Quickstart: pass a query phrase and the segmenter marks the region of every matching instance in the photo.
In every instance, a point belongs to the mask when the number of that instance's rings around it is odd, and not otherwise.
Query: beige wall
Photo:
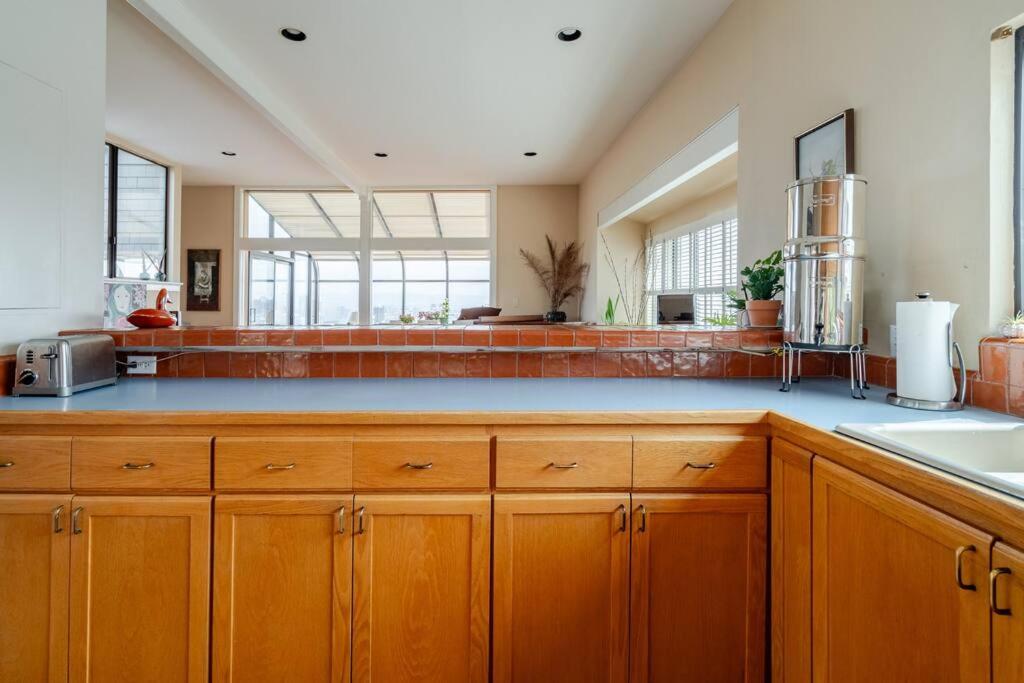
[[[497,192],[497,305],[501,307],[503,314],[521,314],[544,313],[550,308],[547,298],[535,275],[524,263],[518,249],[523,248],[542,256],[547,252],[545,234],[561,244],[578,238],[578,186],[499,186]],[[563,308],[571,320],[578,318],[578,301],[569,301]]]
[[[186,254],[188,249],[220,249],[220,312],[188,311],[183,300],[181,306],[185,323],[192,325],[231,325],[234,300],[234,265],[233,242],[235,199],[235,189],[230,186],[184,186],[182,195],[181,216],[181,244],[180,259],[183,288],[182,299],[184,299],[187,286],[187,261]]]
[[[580,237],[593,248],[597,212],[734,107],[740,107],[738,204],[741,264],[781,246],[785,233],[785,185],[792,180],[793,136],[849,106],[857,110],[857,171],[869,179],[867,225],[871,252],[867,264],[866,319],[874,352],[888,353],[888,326],[894,319],[895,303],[921,288],[962,304],[955,329],[976,366],[976,342],[1006,310],[1006,290],[1012,285],[1005,250],[995,249],[1010,229],[1004,218],[990,229],[989,190],[990,32],[1021,10],[1014,0],[963,2],[959,0],[868,0],[854,3],[814,0],[736,0],[713,30],[622,133],[584,180],[580,189]],[[604,305],[602,297],[587,297],[583,317],[595,319]]]
[[[718,215],[731,210],[735,211],[737,204],[737,185],[733,184],[697,198],[665,214],[650,222],[647,227],[653,236],[699,221],[708,217]]]

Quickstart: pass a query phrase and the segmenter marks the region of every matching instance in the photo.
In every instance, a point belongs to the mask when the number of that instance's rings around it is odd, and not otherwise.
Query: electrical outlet
[[[134,367],[129,365],[127,369],[127,374],[142,374],[155,375],[157,370],[157,360],[156,356],[128,356],[126,361],[130,364],[135,363]]]

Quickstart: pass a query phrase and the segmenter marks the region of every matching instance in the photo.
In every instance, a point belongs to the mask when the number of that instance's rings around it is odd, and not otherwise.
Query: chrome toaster
[[[29,340],[18,347],[16,357],[15,383],[13,389],[13,395],[40,395],[66,397],[79,391],[116,383],[116,365],[113,339],[109,335],[96,334],[92,335],[75,335],[57,338]]]

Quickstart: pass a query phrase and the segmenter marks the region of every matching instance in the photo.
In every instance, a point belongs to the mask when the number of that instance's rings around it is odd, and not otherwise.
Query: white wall
[[[785,186],[793,177],[793,136],[849,106],[857,111],[857,170],[869,181],[867,226],[871,252],[867,262],[866,317],[873,352],[888,353],[888,326],[894,319],[895,303],[921,288],[962,304],[955,330],[976,367],[976,342],[1006,312],[1006,290],[1012,285],[1004,251],[993,247],[1011,230],[1004,218],[990,228],[989,191],[990,31],[1020,13],[1020,3],[1012,0],[866,0],[854,3],[837,0],[736,0],[722,19],[616,140],[580,186],[580,237],[593,246],[597,212],[731,109],[740,107],[738,206],[742,264],[779,247],[785,238]],[[603,306],[603,298],[587,297],[583,316],[595,320]]]
[[[57,284],[53,307],[0,310],[0,354],[13,352],[18,343],[30,337],[54,335],[58,330],[100,325],[102,316],[103,192],[103,160],[105,100],[106,11],[104,0],[49,0],[45,2],[8,0],[0,4],[0,25],[6,28],[0,44],[0,68],[12,68],[60,92],[62,102],[58,126],[47,126],[44,116],[36,119],[46,133],[60,139],[59,165],[47,180],[3,172],[4,178],[14,178],[15,187],[6,187],[7,192],[34,193],[44,181],[47,195],[59,206],[59,237],[53,246],[61,255],[45,268],[44,277]],[[31,134],[36,130],[14,131],[12,122],[24,118],[28,103],[0,91],[0,148],[5,136]],[[0,270],[0,288],[11,287],[37,273],[38,263],[29,252],[24,258]],[[12,243],[1,244],[0,249],[17,251],[21,245],[16,232]],[[32,231],[31,223],[23,230]]]

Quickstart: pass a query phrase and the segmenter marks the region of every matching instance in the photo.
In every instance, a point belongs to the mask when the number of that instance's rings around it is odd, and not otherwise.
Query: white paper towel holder
[[[939,411],[956,411],[963,410],[965,406],[966,383],[964,360],[960,346],[953,338],[952,321],[946,328],[951,349],[956,353],[959,368],[960,380],[960,385],[957,397],[950,400],[940,401],[903,397],[894,392],[888,394],[886,398],[887,403],[900,407],[922,410]],[[921,292],[916,295],[919,300],[926,300],[930,298],[930,292]]]

